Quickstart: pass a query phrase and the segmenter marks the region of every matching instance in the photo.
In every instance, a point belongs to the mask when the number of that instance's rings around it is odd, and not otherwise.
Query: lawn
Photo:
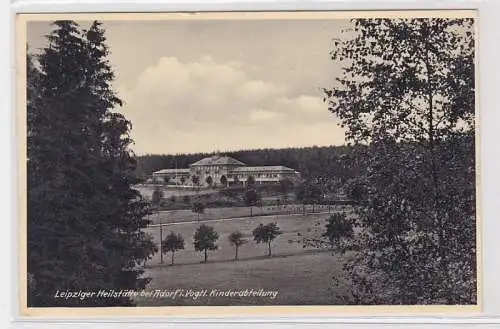
[[[301,252],[305,249],[301,243],[294,242],[296,239],[312,234],[321,234],[315,230],[322,230],[329,215],[327,214],[304,215],[261,216],[248,217],[219,221],[215,220],[205,222],[205,224],[213,227],[219,233],[219,239],[217,243],[219,247],[217,250],[209,252],[209,260],[231,260],[234,256],[234,247],[229,244],[228,237],[233,231],[241,231],[250,242],[240,247],[239,254],[239,258],[252,258],[258,256],[266,255],[267,251],[267,246],[262,244],[255,244],[252,240],[252,230],[260,224],[266,224],[271,222],[275,222],[283,233],[275,239],[272,244],[272,249],[276,254]],[[185,239],[185,249],[177,252],[176,255],[177,263],[182,264],[188,264],[197,263],[202,260],[202,254],[194,250],[192,237],[195,231],[201,224],[197,222],[187,222],[163,225],[163,238],[171,231],[181,234]],[[159,244],[160,240],[160,227],[151,227],[144,230],[154,235],[155,243]],[[159,253],[154,255],[148,264],[153,265],[158,264],[160,260]]]
[[[171,298],[155,298],[137,297],[136,301],[139,306],[194,305],[210,306],[215,305],[319,305],[340,304],[339,296],[346,293],[340,288],[332,289],[331,277],[339,273],[341,262],[338,257],[333,256],[326,252],[309,252],[292,255],[284,256],[265,257],[251,260],[210,262],[206,264],[179,265],[164,267],[155,267],[147,270],[146,275],[154,278],[146,290],[153,290],[157,289],[172,291],[179,289],[198,291],[207,290],[208,295],[195,298],[191,296]],[[212,297],[208,294],[214,289],[240,291],[248,289],[276,292],[275,298],[270,297],[241,297],[237,296],[229,297]]]
[[[203,221],[208,220],[243,217],[249,217],[251,212],[250,207],[220,207],[218,208],[205,208],[204,213],[199,215],[199,220]],[[198,221],[198,215],[189,210],[183,209],[185,210],[171,210],[156,212],[149,216],[149,218],[154,224],[161,223]],[[299,204],[293,204],[280,207],[276,206],[252,207],[252,213],[255,216],[270,215],[276,215],[281,214],[286,215],[303,213],[303,206]],[[335,206],[321,205],[314,205],[314,212],[343,211],[349,209],[349,206],[345,206],[339,205]],[[306,216],[302,217],[308,217],[313,212],[313,205],[306,205]]]
[[[164,255],[164,263],[160,265],[160,255],[156,254],[147,262],[145,276],[153,278],[146,290],[165,289],[191,289],[195,291],[201,289],[249,289],[275,290],[279,293],[275,299],[259,297],[201,297],[197,299],[189,298],[137,298],[139,306],[168,305],[236,305],[331,304],[339,303],[338,297],[343,291],[330,291],[331,277],[339,273],[343,261],[336,256],[332,256],[330,252],[309,246],[304,247],[300,240],[304,237],[317,236],[323,233],[324,227],[329,214],[310,214],[305,215],[258,216],[208,222],[219,234],[218,249],[209,252],[207,264],[201,263],[203,259],[202,253],[194,251],[192,235],[201,223],[194,222],[176,223],[163,227],[163,237],[171,231],[182,234],[186,243],[186,248],[175,253],[175,266],[170,265],[170,254]],[[253,243],[251,231],[261,223],[266,224],[271,222],[277,223],[283,233],[272,243],[273,257],[267,258],[267,245]],[[239,261],[234,261],[235,248],[228,242],[229,233],[240,230],[249,241],[239,248]],[[159,244],[160,227],[152,227],[147,229]],[[228,215],[219,209],[219,216]]]

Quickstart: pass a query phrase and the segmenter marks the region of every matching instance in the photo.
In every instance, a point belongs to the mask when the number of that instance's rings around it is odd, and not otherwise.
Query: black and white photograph
[[[23,106],[18,108],[24,140],[20,142],[21,156],[22,230],[21,301],[26,308],[178,307],[183,306],[480,306],[478,211],[478,115],[476,89],[476,19],[473,11],[396,12],[218,13],[24,15],[21,61],[25,71],[21,78]]]

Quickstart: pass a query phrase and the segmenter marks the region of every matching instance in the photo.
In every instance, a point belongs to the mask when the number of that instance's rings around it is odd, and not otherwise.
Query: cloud
[[[133,127],[132,136],[136,142],[134,149],[137,153],[159,153],[209,151],[216,149],[268,147],[281,147],[303,143],[324,144],[328,136],[319,138],[317,143],[309,139],[313,136],[318,139],[318,132],[309,131],[318,124],[326,124],[334,129],[336,124],[319,95],[295,95],[282,83],[261,79],[250,74],[251,70],[245,70],[245,63],[237,62],[218,63],[211,56],[205,55],[195,61],[183,62],[174,57],[162,57],[153,65],[143,70],[131,85],[119,87],[119,94],[125,100],[124,113],[132,121]],[[336,136],[330,144],[341,143]],[[310,136],[300,136],[297,132],[305,132]],[[279,137],[270,136],[275,132],[281,132]],[[272,132],[268,129],[272,123]],[[285,138],[282,143],[279,138]]]
[[[286,93],[287,89],[285,86],[270,82],[259,80],[248,80],[239,86],[237,92],[237,96],[243,100],[246,100],[251,102],[278,96]]]
[[[259,109],[255,109],[250,112],[249,116],[251,121],[260,122],[271,122],[276,120],[281,117],[282,117],[282,114],[270,111]]]

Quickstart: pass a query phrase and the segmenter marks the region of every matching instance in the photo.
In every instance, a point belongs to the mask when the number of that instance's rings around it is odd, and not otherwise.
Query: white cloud
[[[271,122],[283,116],[282,114],[266,110],[259,109],[255,109],[250,112],[249,117],[251,121],[262,122]]]
[[[253,100],[266,99],[272,97],[277,97],[278,95],[282,95],[286,93],[287,89],[285,86],[270,82],[259,80],[248,80],[241,84],[238,88],[237,92],[237,96],[244,100],[253,101]]]
[[[219,63],[206,54],[198,60],[185,63],[174,57],[162,57],[156,63],[141,72],[133,85],[120,87],[120,96],[125,100],[124,113],[133,123],[132,137],[137,141],[134,150],[138,153],[155,153],[188,152],[199,150],[227,149],[237,147],[279,147],[304,143],[321,144],[319,140],[329,140],[329,136],[321,136],[316,143],[310,140],[313,136],[318,139],[318,131],[312,131],[315,124],[321,123],[335,129],[334,119],[328,112],[319,95],[292,95],[289,89],[283,84],[256,78],[246,71],[243,63]],[[331,144],[343,142],[332,136]],[[271,133],[280,131],[279,137],[273,138]],[[308,136],[300,136],[300,132],[307,132]],[[284,138],[285,145],[280,144],[280,138]],[[267,125],[272,123],[273,127],[271,132]],[[269,142],[275,143],[271,145],[262,145]]]
[[[296,100],[296,102],[299,108],[303,111],[307,113],[320,113],[324,112],[326,108],[325,104],[320,97],[315,97],[304,95],[300,95]]]

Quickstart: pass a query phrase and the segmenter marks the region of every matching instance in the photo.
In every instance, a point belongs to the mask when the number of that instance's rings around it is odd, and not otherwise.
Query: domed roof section
[[[211,157],[204,158],[190,165],[191,166],[202,166],[221,165],[246,166],[246,164],[240,161],[228,156],[220,156],[216,155]]]

